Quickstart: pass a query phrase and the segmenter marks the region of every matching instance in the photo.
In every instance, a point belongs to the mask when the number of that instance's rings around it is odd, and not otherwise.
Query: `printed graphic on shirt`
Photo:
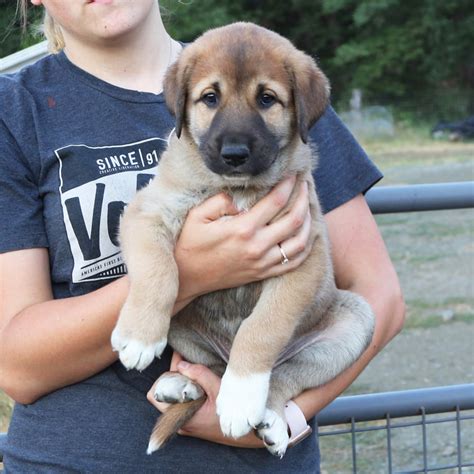
[[[101,280],[119,277],[127,273],[122,259],[117,236],[120,216],[124,208],[140,188],[147,184],[156,172],[156,167],[159,157],[166,145],[166,140],[159,138],[152,138],[147,140],[129,144],[98,147],[83,145],[71,145],[57,149],[55,153],[60,163],[60,192],[66,229],[73,259],[73,268],[72,281],[76,283]]]

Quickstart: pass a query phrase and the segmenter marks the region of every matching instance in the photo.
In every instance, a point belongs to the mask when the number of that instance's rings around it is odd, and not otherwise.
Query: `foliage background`
[[[474,113],[474,1],[468,0],[309,0],[162,0],[160,4],[165,13],[165,21],[170,32],[176,39],[189,42],[206,29],[239,20],[253,21],[276,31],[291,39],[296,45],[316,58],[331,80],[333,89],[333,101],[336,107],[346,108],[352,89],[359,88],[363,91],[365,104],[379,104],[392,107],[398,115],[410,117],[414,121],[419,119],[454,120]],[[40,40],[31,34],[31,28],[23,35],[18,20],[14,21],[16,1],[0,0],[0,58]],[[38,8],[30,8],[29,24],[39,23],[41,14]]]

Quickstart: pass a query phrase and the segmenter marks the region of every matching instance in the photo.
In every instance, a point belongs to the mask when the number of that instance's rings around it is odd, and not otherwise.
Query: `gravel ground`
[[[450,385],[474,382],[474,324],[462,322],[448,322],[438,327],[409,329],[403,330],[371,363],[350,389],[352,393],[373,392],[378,392]]]

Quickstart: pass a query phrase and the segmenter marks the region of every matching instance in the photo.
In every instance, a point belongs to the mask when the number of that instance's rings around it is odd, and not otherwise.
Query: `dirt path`
[[[469,383],[474,382],[474,325],[466,322],[448,322],[437,327],[427,328],[405,329],[375,358],[353,385],[350,392],[355,393],[380,392]]]

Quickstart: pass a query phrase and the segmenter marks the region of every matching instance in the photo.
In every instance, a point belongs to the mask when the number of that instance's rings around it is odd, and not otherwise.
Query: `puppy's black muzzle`
[[[226,140],[223,144],[221,148],[221,157],[225,163],[235,168],[239,168],[246,163],[250,155],[250,151],[248,145],[244,143],[233,143],[232,141]]]
[[[277,139],[268,129],[259,114],[255,113],[241,114],[227,114],[220,110],[215,116],[210,127],[207,132],[202,138],[200,149],[206,164],[211,171],[224,176],[256,176],[266,171],[274,161],[279,151]]]

